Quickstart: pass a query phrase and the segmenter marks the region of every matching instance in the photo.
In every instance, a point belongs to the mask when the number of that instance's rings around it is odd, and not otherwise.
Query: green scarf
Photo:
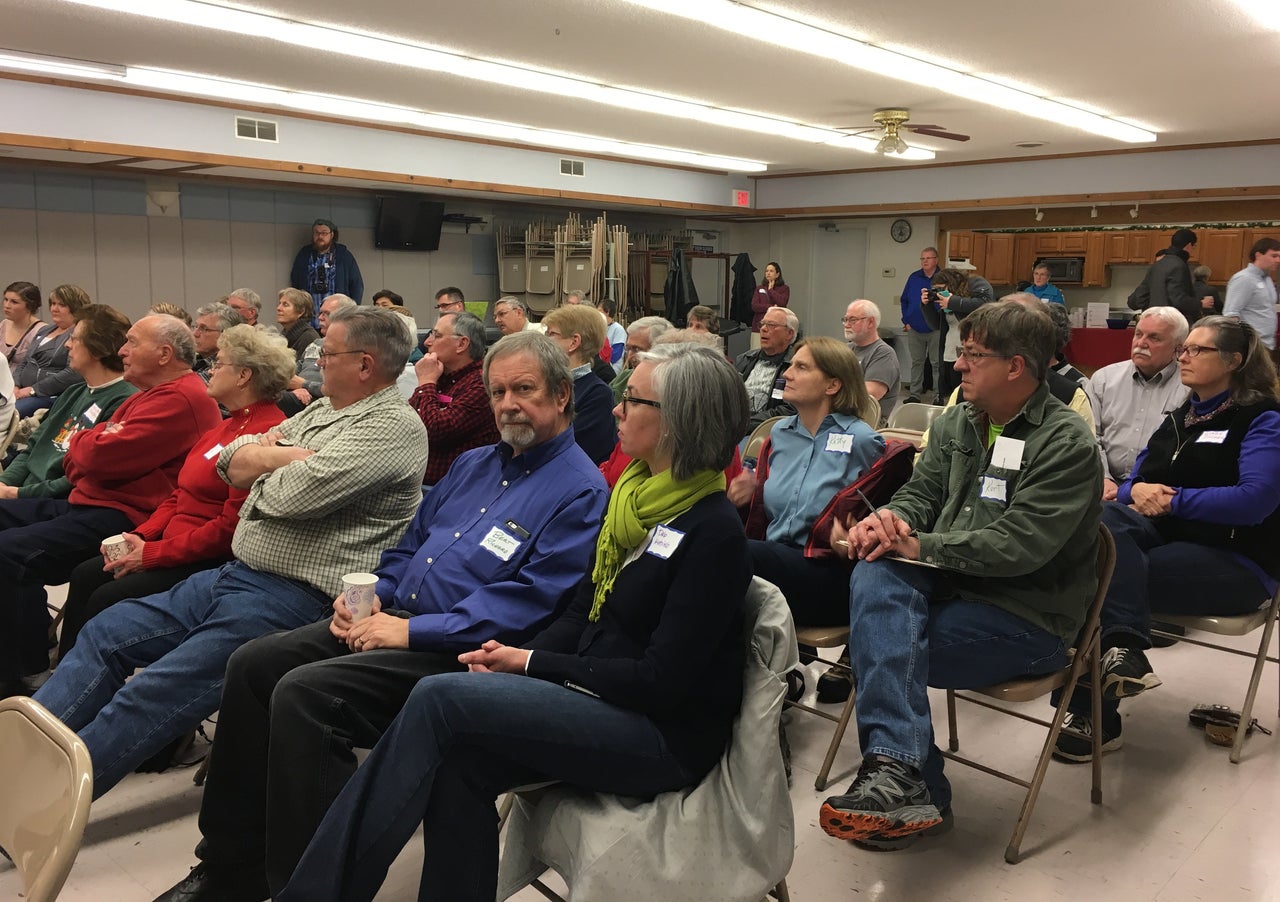
[[[672,477],[670,468],[656,475],[651,475],[648,463],[634,459],[625,469],[613,489],[601,531],[598,538],[595,567],[593,571],[594,597],[589,621],[598,622],[601,609],[629,552],[638,547],[655,525],[668,522],[687,511],[698,501],[711,494],[725,491],[726,483],[723,471],[708,470],[697,472],[687,480],[677,481]]]

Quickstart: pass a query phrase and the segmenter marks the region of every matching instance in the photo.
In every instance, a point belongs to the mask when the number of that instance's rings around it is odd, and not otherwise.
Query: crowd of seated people
[[[306,292],[280,290],[276,330],[257,323],[259,296],[245,288],[199,308],[188,325],[158,305],[135,324],[69,285],[50,293],[50,325],[39,324],[40,291],[19,281],[5,290],[4,361],[23,371],[61,368],[50,412],[0,479],[0,600],[11,622],[0,641],[0,695],[31,691],[30,678],[49,666],[44,584],[70,580],[55,669],[35,697],[83,737],[94,763],[95,798],[220,708],[200,822],[199,865],[161,899],[372,898],[390,862],[419,822],[427,832],[422,891],[460,898],[493,894],[493,798],[512,786],[554,778],[600,791],[642,795],[695,785],[720,756],[741,697],[741,601],[752,572],[779,586],[799,624],[851,623],[845,659],[859,689],[855,711],[863,761],[853,785],[821,808],[822,830],[872,849],[896,849],[951,825],[951,791],[933,740],[926,688],[977,685],[1060,668],[1089,601],[1098,522],[1115,534],[1119,560],[1104,609],[1103,719],[1093,724],[1085,696],[1074,698],[1057,757],[1088,761],[1095,729],[1106,752],[1120,747],[1118,701],[1159,685],[1147,657],[1150,613],[1247,613],[1276,589],[1280,507],[1280,408],[1274,368],[1249,327],[1220,316],[1200,320],[1190,335],[1159,308],[1144,313],[1125,371],[1087,380],[1064,360],[1065,312],[1026,294],[994,303],[940,270],[939,317],[951,316],[955,388],[904,486],[864,520],[822,515],[885,455],[856,352],[832,337],[802,337],[795,312],[774,306],[761,313],[761,347],[727,363],[712,310],[693,309],[687,331],[655,316],[628,325],[616,375],[601,358],[609,312],[566,303],[531,329],[522,301],[502,298],[493,315],[504,338],[487,347],[484,325],[446,288],[419,360],[399,295],[380,291],[374,309],[337,294],[323,299],[316,335]],[[378,579],[372,612],[358,619],[344,596],[344,576],[368,571]],[[781,414],[757,463],[744,471],[736,447],[755,424]],[[1115,413],[1157,391],[1166,410],[1137,429]],[[846,699],[852,683],[828,674],[818,684],[821,703]],[[417,383],[407,404],[395,383],[407,373]],[[123,557],[102,545],[121,534]],[[374,748],[359,770],[354,749]]]
[[[28,417],[38,410],[47,409],[61,392],[80,381],[80,377],[69,364],[66,345],[78,310],[92,302],[87,293],[76,285],[60,285],[52,291],[49,298],[49,314],[51,322],[36,331],[21,360],[11,371],[15,387],[16,408],[21,416]],[[21,352],[21,342],[15,350]]]

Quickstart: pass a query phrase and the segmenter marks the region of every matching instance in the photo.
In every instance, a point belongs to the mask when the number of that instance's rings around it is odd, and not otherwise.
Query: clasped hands
[[[835,521],[832,528],[831,545],[836,554],[847,557],[852,560],[875,560],[887,555],[918,561],[920,553],[919,541],[909,523],[890,510],[881,509],[854,523]]]
[[[1156,517],[1172,514],[1172,500],[1178,490],[1164,484],[1136,482],[1131,485],[1130,492],[1132,501],[1129,507],[1141,514],[1148,517]]]

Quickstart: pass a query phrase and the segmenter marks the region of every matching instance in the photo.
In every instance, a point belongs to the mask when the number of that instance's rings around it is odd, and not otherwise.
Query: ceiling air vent
[[[585,174],[584,161],[562,158],[560,161],[560,173],[565,176],[584,177]]]
[[[235,117],[235,132],[237,137],[250,140],[278,142],[277,123],[269,120],[261,120],[244,117]]]

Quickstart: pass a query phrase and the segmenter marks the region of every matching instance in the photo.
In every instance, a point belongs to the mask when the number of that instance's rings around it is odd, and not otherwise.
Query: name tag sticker
[[[1003,435],[996,438],[991,461],[992,465],[1003,469],[1016,471],[1020,470],[1025,444],[1023,440],[1008,438]]]
[[[980,494],[981,499],[996,501],[1003,503],[1007,503],[1007,484],[1005,479],[997,477],[987,476],[983,476]]]
[[[480,544],[484,548],[504,562],[508,562],[523,543],[496,526],[490,529]]]
[[[224,445],[220,443],[217,443],[207,451],[203,455],[206,460],[212,460],[224,449]]]
[[[82,415],[89,423],[95,423],[101,412],[101,407],[96,403],[85,410]]]
[[[685,533],[660,524],[655,530],[653,537],[645,553],[652,554],[662,559],[668,559],[678,547],[685,536]]]
[[[828,435],[825,450],[829,452],[846,453],[850,453],[852,449],[853,436],[848,434],[832,433]]]
[[[764,294],[768,294],[768,293],[767,289],[763,288],[759,288],[757,292]]]
[[[1227,430],[1216,430],[1214,431],[1205,431],[1197,438],[1196,443],[1203,443],[1222,444],[1226,439],[1228,432]]]

